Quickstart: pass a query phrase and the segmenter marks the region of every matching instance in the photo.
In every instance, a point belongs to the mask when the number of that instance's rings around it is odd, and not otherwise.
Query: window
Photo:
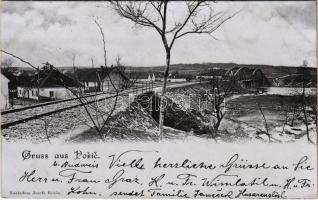
[[[54,95],[54,91],[50,91],[49,93],[50,97],[53,97]]]
[[[32,97],[34,95],[34,91],[32,89]]]

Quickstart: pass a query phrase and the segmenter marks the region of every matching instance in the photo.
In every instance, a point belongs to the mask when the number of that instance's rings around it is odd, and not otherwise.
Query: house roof
[[[76,70],[73,76],[74,76],[74,78],[82,82],[98,82],[105,79],[110,73],[116,73],[120,75],[124,80],[126,80],[128,79],[123,72],[119,71],[114,67],[115,68],[80,68],[76,69]]]
[[[10,79],[10,83],[12,82],[13,85],[16,86],[31,87],[33,85],[32,80],[35,77],[33,76],[23,75],[17,76],[13,75],[13,76],[8,79]]]
[[[70,87],[74,87],[81,86],[82,84],[75,80],[65,75],[52,66],[50,65],[45,65],[36,75],[32,76],[30,85],[34,87],[41,87],[39,88],[48,87],[64,87],[62,86]]]
[[[93,68],[95,69],[76,69],[75,74],[74,72],[75,79],[76,79],[83,82],[98,82],[100,77],[100,79],[102,79],[101,75],[98,70],[99,69]]]

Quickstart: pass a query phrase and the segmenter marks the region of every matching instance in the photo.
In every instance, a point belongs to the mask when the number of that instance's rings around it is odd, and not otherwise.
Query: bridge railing
[[[133,87],[130,89],[132,89],[134,94],[140,93],[144,93],[147,92],[152,91],[154,87],[158,85],[158,84],[154,83],[156,82],[150,81],[137,81],[139,82],[135,82]]]

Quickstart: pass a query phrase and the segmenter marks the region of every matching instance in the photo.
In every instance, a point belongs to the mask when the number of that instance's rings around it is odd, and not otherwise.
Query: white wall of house
[[[99,87],[98,82],[88,82],[83,81],[81,82],[84,86],[84,89],[87,93],[88,91],[90,92],[94,91]]]
[[[40,96],[48,97],[56,99],[65,99],[73,97],[72,93],[67,89],[65,88],[56,87],[52,88],[40,88]]]
[[[97,87],[98,85],[98,83],[96,82],[81,82],[86,85],[84,86],[87,87]]]
[[[168,78],[168,82],[186,82],[186,79],[184,78]]]
[[[1,100],[0,98],[1,104],[1,110],[5,109],[9,107],[9,92],[8,85],[9,81],[4,75],[0,73],[1,75]]]
[[[73,95],[68,89],[61,87],[55,87],[53,88],[40,88],[39,93],[40,91],[40,96],[45,97],[47,97],[57,99],[65,99],[73,97]],[[38,88],[32,88],[22,87],[18,87],[18,97],[23,98],[27,98],[37,100],[38,98],[37,91],[38,93]]]
[[[38,98],[38,94],[37,96],[38,90],[37,88],[30,88],[28,92],[29,93],[29,97],[30,99],[34,99],[37,100]],[[40,93],[41,95],[41,92]]]
[[[18,97],[21,98],[30,98],[30,96],[31,92],[28,92],[32,89],[28,87],[24,87],[18,86],[17,89],[18,93]]]
[[[20,98],[27,97],[27,93],[26,95],[27,91],[27,88],[22,87],[18,86],[17,89],[19,99]]]

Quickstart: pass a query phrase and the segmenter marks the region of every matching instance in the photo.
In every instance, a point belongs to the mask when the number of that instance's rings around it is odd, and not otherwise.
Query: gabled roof
[[[119,71],[114,67],[112,68],[80,68],[76,69],[74,77],[76,79],[79,81],[84,82],[99,82],[103,80],[111,73],[116,73],[120,75],[124,80],[128,80],[128,79],[123,72]]]
[[[75,73],[74,74],[74,78],[78,80],[78,81],[85,82],[99,82],[99,77],[100,75],[98,69],[95,68],[91,69],[87,69],[83,68],[85,69],[76,69]]]
[[[12,77],[13,83],[15,83],[16,86],[29,87],[31,87],[33,85],[32,80],[35,77],[33,76],[22,75],[18,76]]]
[[[75,80],[65,75],[52,66],[48,65],[45,65],[37,74],[32,77],[31,82],[31,86],[36,87],[44,88],[47,87],[77,87],[82,85],[82,84]]]

